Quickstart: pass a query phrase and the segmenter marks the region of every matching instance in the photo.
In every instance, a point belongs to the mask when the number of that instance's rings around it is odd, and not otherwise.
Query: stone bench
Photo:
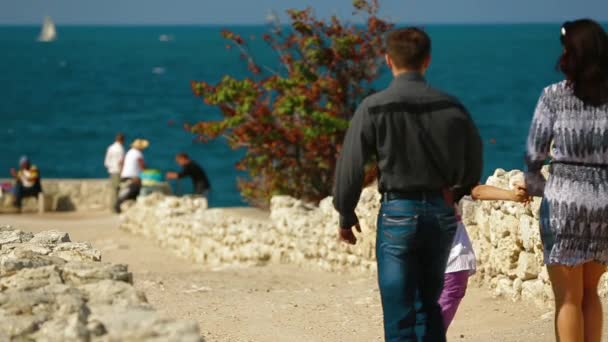
[[[43,194],[37,198],[24,198],[23,211],[28,212],[69,211],[97,211],[110,210],[111,192],[108,179],[43,179],[42,184]],[[12,194],[5,194],[0,200],[0,212],[14,212]],[[0,183],[11,182],[13,180],[0,179]]]
[[[45,193],[41,193],[37,196],[27,197],[23,199],[23,203],[22,212],[29,213],[43,213],[52,211],[56,211],[56,209],[53,205],[53,196]],[[14,201],[14,196],[11,194],[3,194],[0,205],[0,213],[14,213],[18,211],[13,205]]]
[[[112,198],[112,192],[108,179],[42,179],[42,188],[44,194],[36,198],[25,198],[23,204],[23,212],[27,213],[64,211],[109,211],[113,207]],[[13,213],[17,211],[12,204],[14,201],[11,194],[5,194],[0,199],[0,213]],[[159,191],[166,194],[171,193],[171,189],[168,183],[160,183],[154,187],[151,191]],[[0,179],[0,183],[12,183],[11,179]]]

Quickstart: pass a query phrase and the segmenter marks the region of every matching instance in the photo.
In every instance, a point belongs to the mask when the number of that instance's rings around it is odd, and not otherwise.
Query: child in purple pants
[[[460,221],[454,237],[454,241],[450,253],[444,279],[444,287],[439,300],[439,304],[442,310],[445,328],[447,330],[455,315],[461,301],[465,295],[469,276],[475,273],[476,267],[476,258],[468,235],[464,224]],[[529,199],[524,189],[518,185],[515,185],[513,190],[507,190],[488,185],[479,185],[473,189],[472,196],[474,200],[500,200],[520,202],[525,202]]]
[[[476,267],[476,259],[470,239],[462,222],[458,222],[458,227],[454,237],[454,240],[450,254],[444,278],[444,287],[439,300],[439,304],[442,310],[444,325],[447,330],[455,315],[459,305],[466,292],[469,277],[475,273]]]

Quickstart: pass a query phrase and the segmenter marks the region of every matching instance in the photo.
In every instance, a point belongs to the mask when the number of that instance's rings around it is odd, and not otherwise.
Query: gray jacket
[[[359,222],[354,211],[359,199],[364,179],[364,165],[374,157],[378,165],[379,175],[379,189],[380,193],[393,192],[437,191],[452,189],[456,200],[467,194],[479,183],[482,170],[482,144],[477,128],[464,107],[456,98],[445,94],[429,86],[421,74],[415,73],[405,73],[396,77],[388,88],[383,91],[366,98],[357,109],[346,135],[337,165],[334,193],[334,206],[341,215],[340,224],[345,229]]]

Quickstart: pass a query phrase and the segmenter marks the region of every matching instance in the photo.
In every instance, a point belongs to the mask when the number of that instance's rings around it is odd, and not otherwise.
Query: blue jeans
[[[446,342],[445,331],[440,307],[438,302],[443,286],[444,274],[453,238],[457,228],[457,221],[454,209],[447,205],[442,197],[435,196],[417,200],[396,200],[383,202],[378,220],[376,252],[378,267],[378,278],[384,316],[385,341],[391,342],[417,341],[415,342]]]

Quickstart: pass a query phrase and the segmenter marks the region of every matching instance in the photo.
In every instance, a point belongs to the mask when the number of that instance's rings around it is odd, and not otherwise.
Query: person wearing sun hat
[[[122,184],[120,192],[114,208],[116,213],[120,213],[121,209],[121,204],[128,200],[136,199],[141,190],[141,180],[140,176],[145,167],[145,162],[143,153],[150,145],[149,141],[144,139],[138,138],[133,141],[130,149],[125,156],[121,173],[121,180]]]

